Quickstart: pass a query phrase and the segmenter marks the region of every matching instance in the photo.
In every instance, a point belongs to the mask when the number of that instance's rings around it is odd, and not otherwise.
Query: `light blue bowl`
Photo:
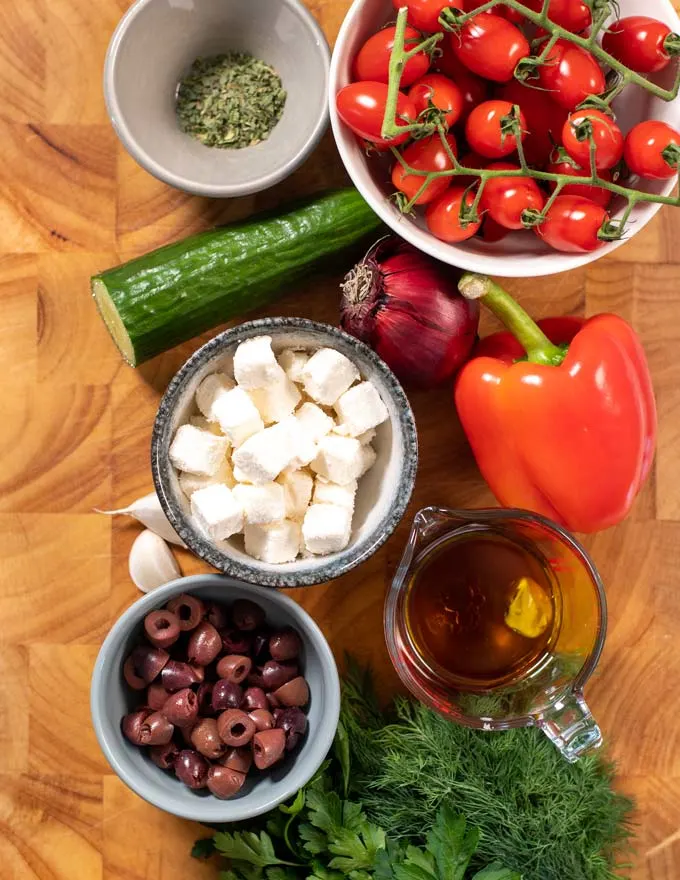
[[[175,580],[146,595],[129,608],[116,622],[105,639],[96,661],[91,684],[91,715],[97,739],[112,769],[126,785],[151,804],[180,817],[206,823],[241,821],[267,812],[293,796],[317,771],[331,747],[339,719],[340,687],[336,664],[326,639],[310,615],[289,597],[271,589],[243,583],[220,575],[198,575]],[[142,749],[132,745],[123,737],[120,726],[122,717],[140,703],[140,692],[134,692],[125,683],[122,672],[123,662],[141,637],[143,619],[150,611],[161,608],[173,597],[185,591],[203,599],[230,603],[239,598],[252,599],[265,610],[268,622],[274,627],[294,626],[303,640],[302,669],[310,690],[310,703],[307,711],[308,730],[302,745],[278,767],[260,774],[251,771],[243,788],[235,798],[222,801],[206,791],[192,791],[176,779],[172,773],[156,767]]]

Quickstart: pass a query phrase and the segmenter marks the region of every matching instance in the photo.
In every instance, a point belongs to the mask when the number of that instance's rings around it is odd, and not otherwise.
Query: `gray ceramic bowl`
[[[327,95],[330,55],[326,40],[316,21],[300,0],[137,0],[122,18],[113,35],[107,53],[104,72],[104,93],[111,122],[126,149],[140,165],[160,180],[185,191],[212,197],[234,197],[257,192],[276,184],[295,170],[310,155],[326,128],[328,118]],[[288,95],[283,115],[267,140],[255,146],[242,149],[208,148],[179,129],[175,112],[175,97],[178,84],[197,57],[216,55],[227,51],[244,51],[271,64],[279,74]]]
[[[129,608],[116,622],[105,639],[96,661],[91,684],[91,715],[97,739],[112,769],[133,791],[155,806],[181,817],[207,823],[240,821],[266,812],[289,798],[313,776],[325,758],[331,746],[339,718],[340,690],[337,668],[327,641],[313,619],[294,601],[282,593],[238,582],[219,575],[197,575],[175,580],[146,595]],[[303,642],[302,667],[310,689],[307,735],[299,749],[287,757],[281,766],[258,776],[252,772],[240,793],[231,800],[219,800],[206,791],[192,792],[171,774],[156,767],[143,752],[123,738],[120,727],[121,717],[140,703],[139,693],[128,689],[122,675],[122,665],[130,651],[141,639],[143,618],[151,611],[162,607],[174,596],[184,592],[227,603],[239,598],[250,598],[266,611],[267,619],[274,627],[293,626],[300,633]]]
[[[152,435],[151,460],[154,482],[163,509],[176,530],[191,550],[219,570],[245,581],[276,587],[295,587],[316,584],[338,577],[367,559],[385,542],[403,516],[413,489],[417,466],[417,436],[413,414],[403,389],[390,369],[369,347],[335,327],[299,318],[266,318],[245,323],[220,334],[194,353],[171,381],[160,404]],[[169,460],[168,451],[177,427],[195,413],[194,392],[206,374],[220,370],[232,373],[233,353],[238,344],[245,339],[265,334],[271,336],[274,351],[296,346],[312,349],[333,347],[352,360],[365,378],[374,383],[388,409],[390,419],[379,426],[373,444],[378,456],[375,464],[359,482],[350,543],[343,551],[323,557],[305,558],[279,565],[267,564],[246,554],[241,536],[216,543],[208,540],[193,522],[187,498],[181,490],[176,473]]]

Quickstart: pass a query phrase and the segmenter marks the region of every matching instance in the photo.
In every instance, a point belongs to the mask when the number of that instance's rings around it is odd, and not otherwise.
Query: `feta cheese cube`
[[[263,429],[264,425],[257,408],[245,390],[236,387],[228,391],[222,392],[213,402],[212,411],[223,432],[229,439],[234,447],[239,447],[250,437]]]
[[[169,456],[172,463],[177,469],[199,475],[210,476],[217,472],[225,459],[229,442],[225,437],[220,437],[189,424],[184,424],[179,427],[169,449]]]
[[[279,424],[287,430],[292,450],[292,457],[289,465],[294,469],[305,467],[314,459],[317,453],[317,445],[309,434],[301,425],[295,416],[290,416]]]
[[[243,509],[246,524],[261,524],[282,521],[285,516],[285,504],[284,487],[275,482],[270,482],[259,486],[242,484],[235,486],[232,493]]]
[[[316,442],[323,436],[333,431],[334,423],[333,419],[324,412],[320,407],[313,403],[305,401],[295,414],[296,418],[304,430],[308,433],[312,440]]]
[[[366,445],[372,442],[376,435],[376,429],[371,429],[357,436],[357,440],[358,439],[362,445]]]
[[[191,512],[200,527],[208,537],[214,540],[223,540],[243,530],[243,510],[230,489],[225,484],[213,484],[194,492],[191,497]]]
[[[278,478],[277,482],[283,486],[285,502],[285,516],[290,519],[299,519],[303,517],[311,499],[313,484],[313,479],[310,474],[303,470],[292,470],[286,469]]]
[[[358,477],[362,476],[372,467],[376,460],[377,456],[375,451],[371,445],[361,445],[361,468]]]
[[[233,470],[234,480],[238,483],[247,484],[251,484],[251,481],[247,478],[245,473],[237,466],[233,466]]]
[[[266,425],[281,421],[292,414],[301,399],[300,393],[296,386],[287,376],[282,381],[273,383],[263,388],[251,390],[249,394]]]
[[[356,438],[351,438],[330,434],[319,441],[317,455],[311,463],[312,470],[324,477],[329,481],[344,485],[357,479],[363,471],[365,460],[362,450],[369,447],[363,447]]]
[[[215,401],[220,395],[234,387],[234,381],[224,373],[213,373],[205,377],[199,385],[196,391],[195,396],[196,403],[198,408],[205,418],[212,422],[217,421],[212,412],[212,408]]]
[[[371,382],[365,381],[351,388],[340,396],[334,406],[342,426],[347,429],[348,434],[355,437],[377,426],[388,418],[388,411],[374,386]]]
[[[356,480],[346,484],[342,485],[328,481],[321,477],[317,477],[314,484],[314,491],[313,502],[323,504],[332,504],[346,508],[353,512],[356,494],[358,485]]]
[[[190,498],[194,492],[213,484],[218,483],[222,483],[231,488],[235,485],[235,482],[229,461],[225,458],[222,464],[216,473],[210,476],[202,476],[184,472],[179,473],[179,483],[182,490],[186,496]]]
[[[345,507],[333,504],[319,503],[314,503],[308,509],[303,520],[302,531],[305,547],[311,552],[317,554],[327,554],[338,552],[346,547],[350,541],[352,511]]]
[[[270,336],[260,336],[245,340],[237,348],[234,355],[234,374],[237,384],[247,390],[263,388],[273,383],[282,381],[286,377],[283,369],[277,362],[272,349]]]
[[[234,452],[232,460],[234,467],[250,482],[256,485],[261,485],[274,480],[284,468],[291,464],[295,454],[290,426],[283,422],[258,432],[248,439]]]
[[[294,561],[298,555],[301,541],[299,524],[290,520],[284,520],[279,523],[246,525],[244,532],[246,552],[255,558],[267,563],[278,564]]]
[[[219,425],[215,422],[210,422],[204,416],[196,415],[189,418],[189,424],[190,424],[200,429],[214,434],[218,436],[223,436]]]
[[[309,354],[304,351],[299,351],[290,349],[286,349],[280,353],[277,359],[279,364],[291,381],[298,383],[302,383],[302,372],[309,359]]]
[[[318,403],[329,406],[333,405],[336,401],[360,376],[358,369],[348,358],[333,349],[323,348],[312,355],[302,371],[303,382],[306,393]]]

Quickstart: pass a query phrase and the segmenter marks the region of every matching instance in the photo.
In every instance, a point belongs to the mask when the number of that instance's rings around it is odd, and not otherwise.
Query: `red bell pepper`
[[[510,332],[500,332],[483,339],[458,376],[455,387],[455,400],[460,419],[482,474],[502,506],[531,509],[577,532],[593,532],[616,524],[626,516],[652,465],[656,432],[656,410],[651,379],[643,348],[633,329],[621,317],[604,313],[586,320],[570,317],[544,319],[536,324],[504,290],[488,278],[465,273],[458,287],[467,298],[478,298],[502,320]]]

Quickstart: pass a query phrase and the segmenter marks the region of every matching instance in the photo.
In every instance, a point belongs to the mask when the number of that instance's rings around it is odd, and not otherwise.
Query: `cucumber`
[[[123,357],[130,365],[135,366],[200,333],[245,312],[272,301],[283,286],[303,277],[334,253],[356,242],[379,226],[380,221],[356,190],[350,188],[324,194],[284,212],[272,212],[235,225],[210,230],[162,248],[92,277],[91,290],[99,311]]]

